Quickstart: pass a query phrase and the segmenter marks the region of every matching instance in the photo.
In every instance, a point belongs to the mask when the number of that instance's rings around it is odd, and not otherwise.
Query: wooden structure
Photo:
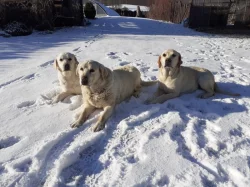
[[[237,0],[235,5],[234,12],[235,12],[234,15],[235,15],[234,18],[234,25],[237,26],[248,26],[249,28],[250,24],[250,0]]]
[[[225,27],[229,25],[236,27],[246,27],[250,25],[250,0],[192,0],[191,5],[189,17],[189,25],[191,28],[214,27]]]

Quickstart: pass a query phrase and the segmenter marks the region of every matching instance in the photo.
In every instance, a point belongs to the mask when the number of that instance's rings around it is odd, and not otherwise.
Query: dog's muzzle
[[[88,78],[87,77],[83,77],[81,80],[81,85],[88,85]]]
[[[69,64],[65,64],[64,67],[64,71],[70,71],[70,65]]]
[[[166,60],[165,63],[165,67],[172,67],[171,64],[171,60]]]

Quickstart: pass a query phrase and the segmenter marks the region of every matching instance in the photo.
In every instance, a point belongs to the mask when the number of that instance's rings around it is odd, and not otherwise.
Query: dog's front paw
[[[72,129],[73,128],[77,128],[81,126],[83,124],[77,120],[78,121],[76,121],[70,125]]]
[[[93,131],[96,132],[103,130],[105,128],[105,124],[98,123],[93,127]]]

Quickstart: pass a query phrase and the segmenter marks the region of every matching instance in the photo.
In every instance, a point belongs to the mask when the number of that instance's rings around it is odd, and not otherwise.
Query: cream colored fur
[[[81,94],[81,90],[78,77],[76,74],[76,70],[78,63],[77,59],[76,59],[75,55],[74,55],[70,53],[62,53],[58,55],[54,62],[54,66],[56,69],[58,73],[58,78],[61,90],[61,93],[56,96],[52,101],[54,103],[56,103],[63,100],[67,97],[71,95],[77,95]]]
[[[177,97],[181,94],[189,93],[193,92],[199,88],[205,91],[197,97],[201,98],[208,98],[214,95],[215,92],[235,96],[239,96],[239,94],[236,94],[221,90],[220,90],[215,82],[213,74],[208,70],[203,68],[195,67],[185,67],[180,65],[182,64],[181,55],[176,51],[171,49],[162,53],[158,60],[159,71],[158,78],[158,89],[152,98],[150,98],[145,102],[148,104],[162,103],[170,99]]]
[[[126,66],[116,69],[112,71],[110,69],[95,61],[90,60],[84,63],[79,63],[77,70],[79,77],[84,102],[80,113],[78,119],[70,127],[79,127],[87,120],[89,116],[95,109],[99,108],[104,110],[98,120],[93,129],[95,132],[102,130],[105,126],[106,122],[112,114],[114,110],[116,105],[133,96],[138,97],[141,89],[142,84],[147,86],[157,83],[153,81],[151,82],[145,82],[141,81],[141,77],[140,73],[138,69],[132,66]]]

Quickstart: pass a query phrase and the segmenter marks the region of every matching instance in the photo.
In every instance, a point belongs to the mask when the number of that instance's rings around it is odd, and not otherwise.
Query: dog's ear
[[[54,68],[59,71],[62,72],[61,68],[59,67],[57,59],[55,59],[54,62]]]
[[[56,58],[54,61],[53,67],[54,66],[55,69],[60,71],[61,73],[61,70],[59,66],[58,67],[58,62]]]
[[[161,56],[159,56],[158,61],[158,66],[160,69],[162,65],[161,64]]]
[[[102,79],[105,79],[110,75],[111,71],[110,69],[102,65],[101,64],[99,68],[100,74]]]
[[[57,59],[55,59],[53,65],[56,70],[58,69],[58,66]]]
[[[76,75],[79,76],[79,71],[78,73],[79,69],[79,64],[78,62],[76,69]]]
[[[180,54],[179,57],[177,67],[180,67],[182,63],[182,58]]]

